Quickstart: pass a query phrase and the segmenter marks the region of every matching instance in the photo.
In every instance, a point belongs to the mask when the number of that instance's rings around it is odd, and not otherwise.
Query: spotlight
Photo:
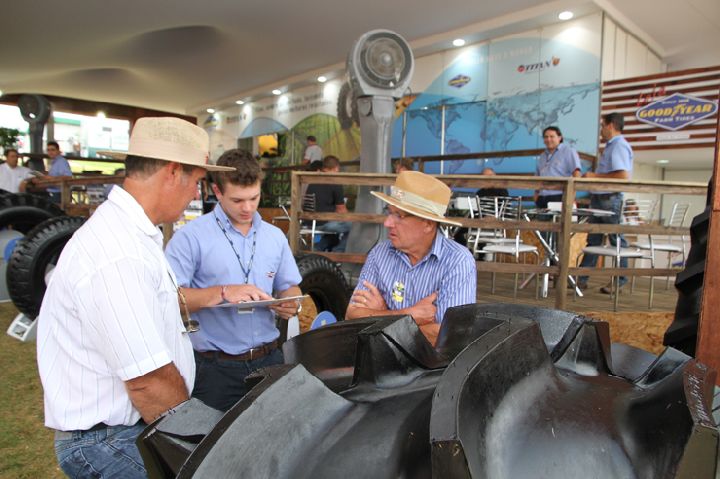
[[[573,12],[569,11],[562,11],[558,16],[559,19],[564,21],[572,19],[574,15]]]
[[[317,81],[321,83],[325,83],[327,81],[327,77],[321,75],[317,77]]]
[[[282,91],[279,89],[273,89],[272,92],[272,94],[277,96],[282,94]]]
[[[466,42],[464,39],[460,38],[453,40],[452,44],[457,47],[459,47],[464,46]]]
[[[245,102],[242,100],[237,100],[235,103],[238,105],[243,105]]]
[[[207,113],[211,114],[215,113],[215,109],[211,108],[207,108],[206,111]]]

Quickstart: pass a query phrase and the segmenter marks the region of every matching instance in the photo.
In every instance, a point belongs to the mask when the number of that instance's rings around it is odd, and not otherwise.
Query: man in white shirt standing
[[[6,162],[0,166],[0,189],[12,193],[18,193],[19,189],[20,183],[31,176],[32,176],[32,171],[28,168],[18,165],[19,155],[17,149],[6,149],[5,154]]]
[[[135,442],[145,425],[189,398],[195,375],[193,352],[187,333],[194,329],[192,324],[181,316],[179,304],[184,298],[162,249],[163,236],[157,225],[176,220],[198,192],[197,182],[210,170],[225,171],[229,169],[208,165],[209,138],[203,129],[178,118],[141,118],[132,131],[128,155],[110,154],[126,161],[126,178],[122,187],[113,188],[108,199],[74,235],[63,250],[48,286],[38,318],[37,358],[44,391],[45,426],[55,429],[55,452],[62,470],[71,477],[146,477],[146,471]]]
[[[321,148],[317,143],[317,140],[315,136],[309,136],[306,138],[307,146],[304,153],[303,160],[303,165],[308,165],[315,161],[323,161],[323,152]]]

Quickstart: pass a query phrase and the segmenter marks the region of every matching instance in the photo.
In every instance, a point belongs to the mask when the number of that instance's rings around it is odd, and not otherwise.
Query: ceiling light
[[[660,159],[662,160],[657,160],[657,163],[660,164],[667,164],[671,161],[666,159]]]
[[[238,105],[242,105],[246,103],[242,100],[237,100],[235,103]]]
[[[106,115],[104,111],[98,111],[96,116],[99,118],[106,118]]]
[[[3,94],[3,93],[1,89],[0,92],[0,98]]]
[[[459,47],[464,46],[466,42],[464,39],[459,38],[454,40],[453,40],[452,44],[457,47]]]
[[[321,75],[317,77],[317,81],[321,83],[325,83],[327,81],[327,77]]]
[[[211,114],[215,113],[215,109],[211,108],[207,108],[206,111],[207,113]]]
[[[559,19],[564,21],[572,19],[574,15],[573,12],[569,11],[562,11],[558,16]]]
[[[278,89],[273,89],[272,92],[272,94],[278,96],[276,95],[281,95],[282,93],[282,91]]]

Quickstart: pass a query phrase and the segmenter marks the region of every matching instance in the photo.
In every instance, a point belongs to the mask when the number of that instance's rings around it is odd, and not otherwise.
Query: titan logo
[[[549,60],[543,61],[541,62],[523,65],[519,65],[517,68],[517,73],[534,73],[538,72],[557,66],[560,62],[560,58],[554,56]]]

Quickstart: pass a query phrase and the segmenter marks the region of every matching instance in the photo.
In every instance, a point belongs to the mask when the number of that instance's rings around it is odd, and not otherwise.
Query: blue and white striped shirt
[[[438,295],[436,302],[437,307],[436,322],[441,322],[446,310],[450,307],[476,302],[477,271],[474,259],[467,248],[444,237],[438,229],[429,253],[413,266],[406,254],[394,248],[389,240],[384,241],[371,250],[363,267],[356,289],[368,289],[363,286],[363,280],[376,286],[382,295],[389,310],[395,310],[408,308],[436,291]]]

